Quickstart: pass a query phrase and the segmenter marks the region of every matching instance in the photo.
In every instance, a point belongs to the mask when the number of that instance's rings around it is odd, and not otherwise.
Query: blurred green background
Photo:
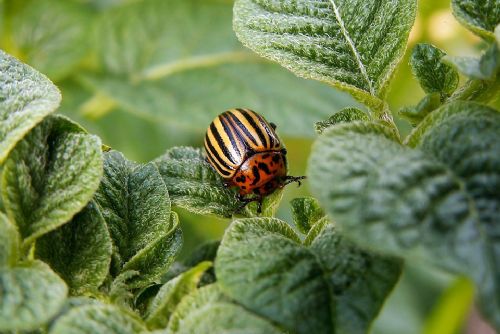
[[[246,107],[256,110],[278,126],[278,132],[286,144],[289,154],[290,175],[304,175],[311,146],[315,136],[313,129],[314,122],[324,119],[345,106],[360,106],[349,96],[321,83],[298,78],[279,66],[263,60],[241,46],[232,30],[232,1],[223,0],[5,0],[0,2],[0,41],[2,49],[34,67],[52,79],[62,91],[63,101],[59,112],[69,116],[103,139],[104,143],[122,152],[131,160],[146,162],[162,154],[167,148],[180,145],[201,146],[205,128],[216,115],[231,107]],[[404,275],[373,328],[374,333],[386,334],[439,333],[461,333],[460,322],[470,308],[472,288],[468,281],[436,272],[419,264],[407,265]],[[452,55],[478,55],[484,47],[479,39],[458,24],[452,15],[449,0],[421,0],[419,4],[419,12],[410,37],[408,50],[416,43],[423,41],[432,43]],[[410,125],[395,114],[400,107],[417,103],[424,94],[408,68],[408,51],[396,73],[389,96],[389,103],[403,136],[410,131]],[[204,241],[220,238],[228,224],[228,220],[199,216],[180,210],[185,239],[184,256]],[[303,187],[289,186],[277,215],[287,221],[290,217],[288,201],[294,197],[308,195],[307,183]],[[476,330],[468,329],[470,333],[480,333]]]

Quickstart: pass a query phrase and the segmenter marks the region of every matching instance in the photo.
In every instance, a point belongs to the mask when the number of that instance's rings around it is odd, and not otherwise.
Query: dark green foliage
[[[413,73],[418,79],[425,92],[429,94],[436,93],[440,93],[442,98],[443,99],[451,95],[458,86],[459,78],[457,71],[454,68],[447,64],[442,62],[442,58],[447,54],[433,45],[422,43],[415,45],[410,59],[410,63]]]
[[[410,64],[427,95],[416,105],[400,110],[416,129],[402,142],[386,100],[390,80],[403,53],[416,10],[416,0],[343,0],[235,0],[233,17],[232,2],[215,0],[71,1],[34,0],[21,2],[8,0],[1,3],[2,45],[61,83],[65,95],[64,109],[96,119],[115,109],[132,112],[146,129],[133,146],[149,151],[149,122],[155,122],[158,138],[176,138],[189,128],[200,134],[215,115],[230,107],[251,107],[278,124],[278,132],[293,136],[312,136],[314,122],[319,133],[309,160],[307,182],[315,196],[291,200],[293,222],[287,223],[274,217],[282,195],[281,189],[265,198],[262,215],[256,218],[256,202],[245,207],[206,161],[201,148],[174,147],[153,161],[135,164],[65,117],[49,115],[60,105],[61,93],[46,77],[4,52],[0,54],[0,332],[61,334],[126,333],[367,334],[403,271],[403,260],[417,267],[426,262],[453,274],[471,277],[477,289],[476,302],[482,314],[496,329],[500,329],[500,154],[500,113],[482,103],[493,105],[499,100],[499,3],[495,0],[453,0],[453,11],[462,23],[485,39],[486,52],[478,59],[445,56],[445,52],[425,43],[414,47]],[[183,236],[176,208],[182,208],[197,214],[196,224],[206,224],[204,216],[235,217],[221,241],[203,244],[183,261],[175,260],[181,249]],[[303,77],[312,78],[347,91],[366,106],[361,109],[319,82],[304,81],[241,48],[228,23],[232,20],[238,37],[245,45]],[[130,132],[109,118],[118,137],[129,139]],[[455,67],[469,78],[460,88]],[[434,310],[431,321],[448,326]],[[457,309],[468,309],[462,297]],[[322,122],[334,110],[341,110]]]

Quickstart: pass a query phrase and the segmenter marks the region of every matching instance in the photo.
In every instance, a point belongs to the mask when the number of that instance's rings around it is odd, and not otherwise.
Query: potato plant
[[[281,190],[266,198],[262,214],[257,214],[255,203],[235,214],[240,205],[234,189],[224,187],[221,178],[205,160],[201,145],[171,147],[162,155],[146,163],[135,163],[69,118],[57,113],[66,96],[43,74],[4,51],[0,51],[0,333],[74,333],[298,333],[367,333],[398,281],[406,263],[430,265],[452,274],[468,277],[476,285],[475,303],[490,326],[500,331],[500,134],[499,91],[500,1],[452,0],[453,12],[461,24],[482,38],[486,48],[480,58],[452,56],[428,43],[417,44],[411,51],[410,66],[426,95],[418,104],[397,111],[414,126],[410,134],[403,137],[395,124],[386,98],[394,75],[403,56],[417,10],[417,0],[295,0],[177,1],[143,0],[104,13],[96,25],[100,32],[92,65],[77,76],[78,83],[97,93],[83,111],[95,115],[114,105],[176,127],[179,123],[206,127],[212,117],[202,111],[238,99],[247,104],[259,97],[259,107],[274,110],[276,120],[290,118],[282,133],[309,133],[316,128],[317,136],[308,160],[307,182],[313,196],[292,199],[290,222],[274,217],[282,195]],[[87,52],[84,36],[92,24],[91,13],[79,9],[79,2],[40,0],[29,3],[12,20],[14,35],[19,53],[55,80],[68,77]],[[206,216],[232,217],[223,239],[202,245],[180,261],[183,238],[178,209]],[[186,39],[185,34],[205,41],[180,51],[194,55],[191,60],[156,65],[158,59],[174,60],[179,55],[164,42]],[[59,33],[59,44],[51,45],[62,59],[41,57],[21,43],[28,39],[41,50],[49,49],[37,36]],[[154,16],[163,11],[172,27],[182,21],[181,14],[191,9],[197,14],[193,31],[163,30],[166,18]],[[55,31],[41,31],[39,12],[46,7],[62,15],[54,24]],[[126,42],[144,44],[140,50],[123,52],[113,41],[119,36],[127,36]],[[334,87],[352,95],[358,103],[333,101]],[[200,83],[197,97],[175,87],[182,82]],[[212,19],[232,15],[234,32],[223,29]],[[331,103],[340,107],[330,117],[313,106]],[[226,82],[237,82],[242,87],[228,92],[220,89]],[[279,64],[297,76],[317,81],[298,80],[268,60]],[[204,57],[204,52],[222,49],[214,58]],[[227,64],[217,70],[205,67],[216,62]],[[262,58],[235,44],[234,33],[241,43]],[[210,38],[230,41],[224,49]],[[273,108],[274,96],[288,102]],[[190,112],[174,113],[188,104]],[[188,67],[197,73],[179,73]],[[261,93],[264,82],[271,91]]]

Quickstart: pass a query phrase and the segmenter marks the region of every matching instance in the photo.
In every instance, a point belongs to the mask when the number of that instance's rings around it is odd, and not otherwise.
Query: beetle
[[[207,128],[204,143],[207,161],[224,180],[224,186],[229,187],[233,186],[238,188],[238,200],[243,204],[237,211],[241,209],[249,203],[254,201],[258,202],[258,214],[262,209],[262,202],[264,197],[292,182],[296,182],[300,185],[305,176],[296,177],[287,175],[287,163],[286,156],[287,152],[275,131],[276,125],[267,121],[259,114],[249,109],[237,108],[228,110],[217,116]],[[248,197],[251,193],[255,196]]]

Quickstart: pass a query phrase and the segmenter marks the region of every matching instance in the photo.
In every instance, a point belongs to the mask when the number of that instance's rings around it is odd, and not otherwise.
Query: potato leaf
[[[385,1],[375,0],[366,1],[350,0],[293,1],[247,0],[237,0],[235,4],[233,25],[238,38],[248,47],[263,56],[279,63],[299,76],[323,81],[351,93],[354,97],[377,110],[381,108],[382,100],[385,95],[388,82],[395,67],[401,58],[405,48],[408,35],[416,14],[416,1],[410,0]]]
[[[20,139],[46,116],[52,112],[58,107],[61,100],[61,96],[59,91],[52,83],[49,79],[29,66],[22,63],[13,57],[0,50],[0,118],[3,120],[0,123],[0,162],[3,162],[11,150]]]
[[[205,271],[212,266],[212,262],[205,261],[198,264],[194,267],[186,271],[163,285],[149,306],[145,321],[150,329],[157,329],[166,327],[169,319],[176,307],[183,297],[196,290],[198,284]]]
[[[67,222],[88,203],[99,184],[102,173],[102,165],[101,144],[99,138],[86,133],[76,124],[61,116],[53,116],[47,118],[27,135],[14,149],[5,163],[2,176],[2,197],[9,219],[16,224],[23,239],[25,247],[30,245],[35,239]]]
[[[179,250],[182,240],[182,234],[178,226],[177,216],[171,212],[171,206],[169,194],[167,188],[154,164],[138,165],[125,159],[122,154],[116,151],[105,152],[104,171],[104,176],[95,197],[110,232],[114,248],[114,253],[111,274],[115,277],[126,271],[135,270],[139,274],[129,279],[132,287],[144,287],[158,279],[167,270]]]
[[[111,239],[105,221],[95,203],[91,202],[70,221],[70,222],[43,236],[36,241],[35,255],[45,262],[65,280],[69,287],[72,295],[84,294],[86,292],[96,292],[98,287],[102,284],[108,273],[111,259],[112,249]]]
[[[113,305],[98,304],[96,305],[86,305],[74,308],[60,317],[50,329],[49,334],[91,334],[98,333],[121,334],[135,334],[147,330],[139,317],[128,311],[119,308]]]
[[[413,73],[418,79],[425,92],[429,94],[436,93],[440,93],[443,99],[451,95],[458,86],[459,78],[457,71],[451,65],[442,62],[442,58],[447,54],[433,45],[423,43],[419,43],[414,48],[411,55],[410,63]]]
[[[56,275],[47,265],[40,261],[37,261],[32,263],[10,268],[4,268],[0,269],[0,331],[35,330],[55,316],[62,306],[66,298],[67,288],[63,280]]]
[[[496,0],[452,0],[452,5],[453,13],[458,20],[466,27],[473,32],[486,39],[494,40],[494,29],[500,22],[500,3]]]
[[[14,225],[8,220],[7,216],[0,212],[0,268],[8,267],[15,265],[18,259],[19,245],[19,235]]]
[[[246,307],[246,308],[294,333],[331,333],[339,331],[349,333],[365,333],[399,276],[401,268],[399,261],[393,262],[364,253],[353,245],[342,241],[328,221],[324,220],[313,226],[315,237],[308,238],[309,244],[302,244],[298,235],[284,222],[274,218],[249,218],[235,221],[226,232],[219,249],[215,264],[217,278],[223,292]],[[360,293],[363,286],[363,300],[357,305],[349,303],[351,294]],[[380,265],[383,277],[378,276],[376,265]],[[357,319],[358,323],[351,323],[354,315]],[[338,303],[341,296],[345,298],[344,302]]]
[[[182,300],[172,317],[167,328],[167,333],[178,334],[188,334],[204,333],[209,334],[232,333],[273,334],[283,334],[284,332],[275,327],[264,319],[253,314],[244,308],[232,302],[222,294],[217,284],[212,284],[196,291]]]

